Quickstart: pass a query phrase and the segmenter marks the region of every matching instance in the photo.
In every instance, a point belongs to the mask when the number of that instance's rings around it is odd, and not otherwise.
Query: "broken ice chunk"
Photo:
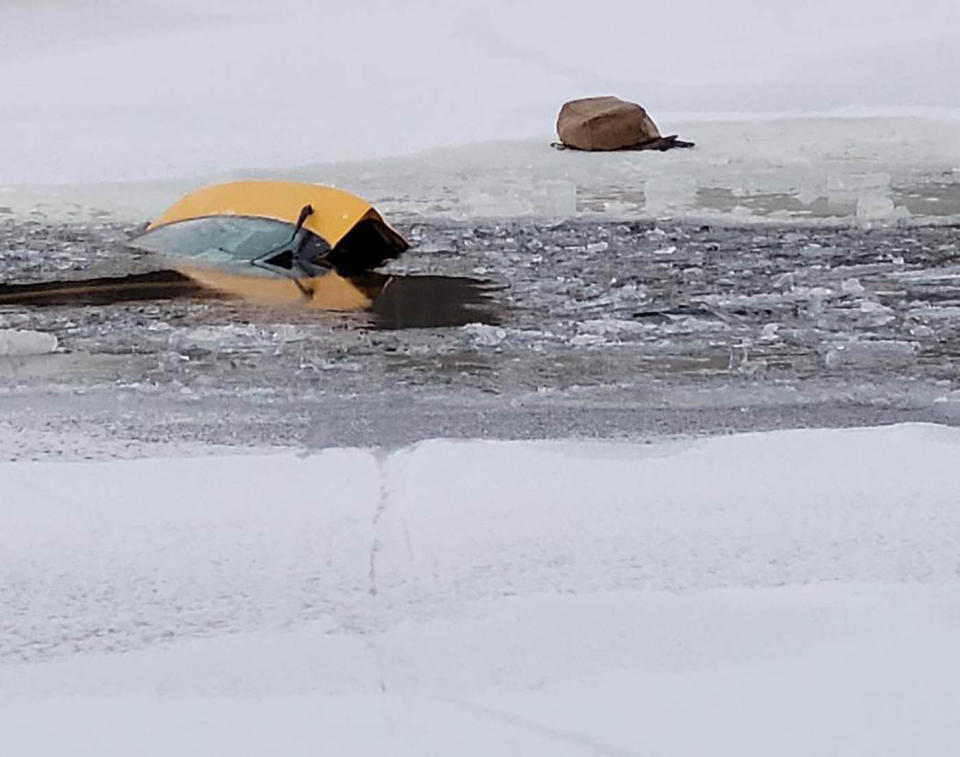
[[[57,337],[51,334],[28,330],[0,330],[0,357],[9,357],[47,354],[56,351],[58,344]]]

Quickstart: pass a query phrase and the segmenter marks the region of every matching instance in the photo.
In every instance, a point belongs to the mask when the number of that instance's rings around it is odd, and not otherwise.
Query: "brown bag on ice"
[[[601,151],[628,149],[667,149],[671,147],[692,146],[692,143],[679,142],[675,136],[662,137],[655,123],[641,106],[612,96],[579,99],[567,102],[562,106],[557,123],[557,131],[563,146],[582,150]]]

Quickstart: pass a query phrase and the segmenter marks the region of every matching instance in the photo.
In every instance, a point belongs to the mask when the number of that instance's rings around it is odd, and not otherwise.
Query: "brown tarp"
[[[557,123],[558,136],[564,146],[581,150],[602,151],[629,149],[667,149],[671,147],[690,146],[690,143],[679,142],[675,136],[662,137],[655,123],[641,106],[612,96],[579,99],[567,102],[562,106]]]

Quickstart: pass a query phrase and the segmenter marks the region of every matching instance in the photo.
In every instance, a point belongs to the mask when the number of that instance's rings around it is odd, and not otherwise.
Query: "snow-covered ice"
[[[669,125],[685,115],[850,113],[956,113],[954,51],[960,32],[960,10],[951,0],[918,0],[909,6],[884,0],[812,0],[802,6],[784,1],[732,0],[720,7],[702,0],[691,0],[679,18],[675,7],[639,5],[628,0],[597,0],[588,13],[532,0],[504,2],[407,0],[403,5],[375,0],[361,6],[281,0],[266,7],[253,0],[139,0],[100,0],[93,6],[50,0],[43,3],[5,3],[0,11],[1,149],[4,183],[52,183],[169,177],[257,167],[282,168],[327,161],[391,155],[438,146],[501,139],[550,137],[560,103],[574,96],[612,91],[641,101]]]
[[[303,457],[289,454],[81,463],[9,463],[1,466],[0,732],[16,754],[317,754],[700,754],[704,753],[805,755],[842,749],[843,755],[950,754],[958,741],[960,594],[959,431],[930,424],[836,431],[789,431],[651,444],[560,442],[503,443],[434,441],[395,450],[340,449]]]

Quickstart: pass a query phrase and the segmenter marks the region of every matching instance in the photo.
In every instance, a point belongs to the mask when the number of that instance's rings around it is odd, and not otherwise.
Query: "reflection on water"
[[[187,277],[174,271],[156,271],[147,273],[117,277],[106,277],[81,280],[58,281],[24,284],[0,284],[0,305],[63,306],[106,305],[117,303],[153,300],[165,300],[183,297],[198,298],[222,296],[217,292],[205,289]]]
[[[458,326],[478,322],[493,325],[500,324],[499,307],[493,295],[499,288],[487,281],[462,277],[426,276],[391,276],[387,278],[370,308],[375,328],[384,329],[425,328],[443,326]]]
[[[168,270],[125,276],[23,284],[0,284],[0,306],[24,305],[37,307],[107,305],[132,302],[183,299],[237,299],[309,310],[369,313],[371,327],[379,329],[423,328],[464,325],[470,323],[499,324],[501,307],[494,295],[501,288],[488,281],[473,278],[421,275],[390,275],[374,272],[345,276],[332,273],[297,283],[291,279],[224,275],[207,272],[191,272],[191,276]]]

